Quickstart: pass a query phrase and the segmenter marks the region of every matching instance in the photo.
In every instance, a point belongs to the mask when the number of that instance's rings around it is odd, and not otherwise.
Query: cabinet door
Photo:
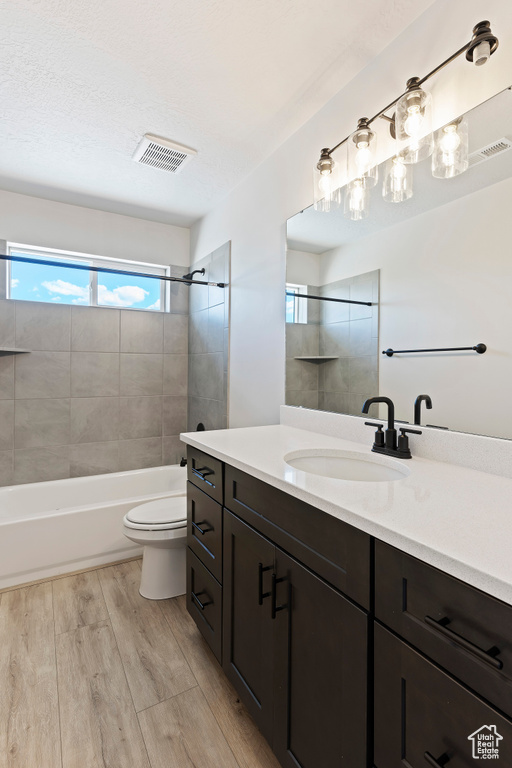
[[[283,768],[365,768],[367,751],[367,615],[338,592],[276,547],[276,576],[275,599],[276,617],[274,622],[276,647],[275,664],[275,715],[273,748]]]
[[[266,738],[271,742],[272,732],[273,688],[273,652],[272,635],[274,623],[271,619],[270,610],[271,577],[273,573],[275,546],[226,510],[224,510],[224,560],[223,579],[224,591],[223,632],[224,644],[223,667],[227,676],[233,684],[256,723]]]
[[[512,766],[512,722],[381,626],[375,625],[375,768],[469,768],[478,764],[476,760],[493,760],[495,765]]]

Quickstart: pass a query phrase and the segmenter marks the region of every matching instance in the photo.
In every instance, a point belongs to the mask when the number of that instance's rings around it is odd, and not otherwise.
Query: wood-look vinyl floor
[[[0,768],[279,768],[277,761],[236,695],[188,614],[183,597],[162,601],[147,601],[139,596],[140,561],[129,562],[0,593]]]

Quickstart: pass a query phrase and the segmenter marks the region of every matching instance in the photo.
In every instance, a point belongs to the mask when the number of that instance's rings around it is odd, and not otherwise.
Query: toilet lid
[[[152,525],[160,525],[169,523],[186,522],[186,496],[180,496],[157,500],[143,504],[133,508],[127,513],[126,518],[128,521],[139,524]]]

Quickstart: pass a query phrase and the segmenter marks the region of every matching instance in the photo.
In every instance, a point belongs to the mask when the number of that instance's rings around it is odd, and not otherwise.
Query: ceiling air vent
[[[175,174],[181,171],[184,166],[197,154],[196,150],[190,148],[176,143],[164,138],[150,134],[145,134],[138,146],[133,156],[133,160],[142,164],[148,165]]]
[[[474,152],[469,155],[469,167],[474,166],[508,150],[512,149],[512,141],[505,137],[504,137]]]

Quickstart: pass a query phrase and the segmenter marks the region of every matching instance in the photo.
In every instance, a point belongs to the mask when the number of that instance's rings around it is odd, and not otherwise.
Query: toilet
[[[143,597],[155,600],[165,599],[184,594],[186,590],[186,496],[176,496],[146,503],[132,508],[123,518],[124,534],[128,539],[144,546],[140,592]]]

